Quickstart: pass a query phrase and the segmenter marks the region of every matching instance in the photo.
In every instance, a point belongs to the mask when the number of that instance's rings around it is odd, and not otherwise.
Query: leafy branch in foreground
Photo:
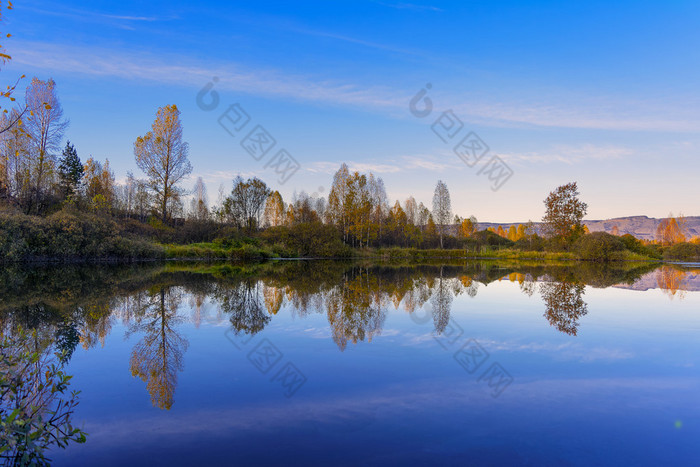
[[[72,425],[71,417],[78,403],[78,391],[72,391],[65,397],[72,376],[64,374],[61,353],[51,354],[49,349],[38,349],[36,332],[28,334],[22,331],[14,335],[5,335],[0,344],[0,440],[0,458],[4,465],[49,465],[50,460],[45,455],[45,450],[53,446],[64,448],[71,442],[85,443],[87,434]]]

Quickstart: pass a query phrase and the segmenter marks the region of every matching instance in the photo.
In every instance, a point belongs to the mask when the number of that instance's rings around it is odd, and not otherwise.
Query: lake
[[[700,267],[673,265],[626,264],[607,267],[575,263],[451,262],[447,264],[400,265],[322,261],[284,261],[248,265],[176,263],[129,266],[83,266],[7,268],[1,271],[0,319],[5,333],[21,328],[36,329],[43,346],[64,349],[71,355],[65,370],[74,376],[70,388],[82,391],[72,421],[88,433],[87,442],[48,452],[55,465],[323,465],[346,466],[427,465],[700,465]]]

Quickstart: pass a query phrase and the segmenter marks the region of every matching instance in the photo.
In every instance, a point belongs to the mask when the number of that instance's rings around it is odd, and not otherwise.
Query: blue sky
[[[700,216],[696,203],[700,145],[700,100],[696,84],[700,81],[700,4],[696,2],[517,2],[403,2],[397,1],[241,2],[90,2],[18,0],[2,22],[13,37],[4,42],[14,60],[1,71],[8,84],[21,74],[55,79],[64,111],[71,122],[66,137],[74,143],[81,157],[109,158],[118,181],[131,169],[139,176],[133,157],[133,140],[148,131],[159,106],[178,104],[194,170],[185,186],[192,186],[197,175],[205,178],[213,202],[222,183],[227,192],[235,175],[259,176],[288,200],[295,190],[327,194],[334,170],[344,161],[357,170],[372,171],[384,179],[391,201],[412,195],[429,206],[436,181],[443,178],[451,192],[453,210],[462,216],[475,215],[479,220],[509,222],[541,219],[544,197],[558,185],[576,180],[589,207],[588,219],[633,215],[665,216],[670,212]],[[216,121],[235,102],[245,109],[253,125],[263,125],[278,143],[273,152],[283,147],[300,163],[300,170],[283,185],[265,162],[252,159],[239,144],[245,133],[231,137]],[[449,109],[490,147],[486,158],[474,167],[467,167],[431,129],[432,122]],[[513,176],[495,193],[479,168],[496,154],[513,170]],[[429,82],[434,111],[426,118],[417,118],[409,112],[409,100]],[[196,105],[197,92],[216,76],[220,105],[206,112]]]

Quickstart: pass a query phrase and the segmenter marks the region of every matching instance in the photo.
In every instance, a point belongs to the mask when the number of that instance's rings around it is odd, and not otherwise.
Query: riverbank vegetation
[[[583,220],[589,206],[579,198],[577,183],[568,183],[553,190],[545,200],[543,220],[481,229],[475,216],[463,217],[454,213],[449,188],[438,179],[430,208],[411,196],[403,201],[390,202],[382,179],[371,173],[363,174],[342,164],[334,175],[328,196],[296,192],[288,202],[259,178],[235,178],[230,193],[221,192],[217,204],[210,206],[203,178],[197,178],[191,191],[183,186],[193,169],[189,160],[189,146],[183,139],[179,109],[171,104],[157,110],[151,129],[134,140],[134,162],[143,174],[142,180],[129,171],[123,183],[117,183],[109,162],[90,157],[83,163],[75,146],[69,142],[58,152],[68,127],[53,80],[43,81],[35,77],[27,88],[23,106],[3,114],[0,121],[0,261],[72,261],[133,260],[171,258],[245,260],[272,258],[312,258],[385,257],[399,259],[486,257],[517,259],[558,259],[595,261],[646,260],[700,261],[700,241],[685,237],[683,218],[670,216],[659,223],[655,240],[640,240],[628,234],[621,236],[603,232],[589,232]],[[469,206],[469,200],[459,200],[459,207]]]

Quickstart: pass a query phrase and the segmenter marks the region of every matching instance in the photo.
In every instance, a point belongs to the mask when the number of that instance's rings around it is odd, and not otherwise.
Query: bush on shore
[[[294,225],[290,227],[284,226],[271,227],[261,233],[261,239],[268,245],[277,245],[273,248],[293,257],[313,257],[344,258],[352,256],[352,250],[348,245],[344,244],[338,231],[335,227],[318,222],[311,222]]]
[[[123,236],[117,224],[110,219],[91,214],[64,211],[60,211],[45,218],[30,216],[18,213],[0,212],[0,261],[23,261],[38,260],[61,261],[102,260],[129,260],[145,258],[161,258],[164,254],[163,248],[145,240]]]
[[[671,246],[666,249],[663,254],[664,259],[691,261],[700,261],[700,245],[693,243],[683,242],[685,243],[678,243]]]
[[[603,232],[593,232],[582,236],[575,241],[573,245],[573,250],[580,259],[606,262],[620,260],[624,259],[624,250],[626,250],[625,244],[619,237]]]

